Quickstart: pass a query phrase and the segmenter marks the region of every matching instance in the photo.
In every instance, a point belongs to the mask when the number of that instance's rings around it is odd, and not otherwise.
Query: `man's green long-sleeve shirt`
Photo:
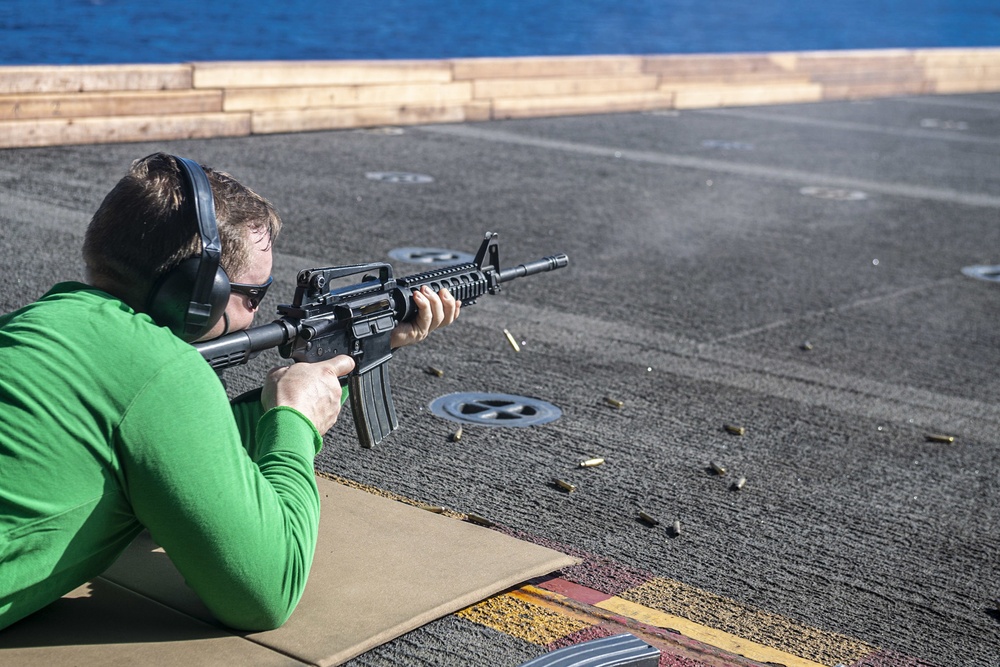
[[[218,377],[195,349],[110,295],[77,283],[59,283],[39,301],[0,318],[0,628],[6,627],[101,573],[145,526],[187,581],[221,622],[242,630],[270,629],[283,623],[299,600],[307,578],[316,544],[319,504],[312,463],[323,441],[311,422],[294,409],[277,407],[264,413],[259,401],[230,404]]]

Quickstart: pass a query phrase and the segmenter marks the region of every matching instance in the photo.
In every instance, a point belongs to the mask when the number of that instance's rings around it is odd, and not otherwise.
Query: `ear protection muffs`
[[[201,166],[192,160],[175,156],[181,172],[185,199],[191,203],[202,243],[201,256],[182,261],[177,267],[161,276],[152,289],[146,310],[158,325],[167,327],[185,341],[192,342],[207,333],[224,314],[230,296],[230,280],[220,265],[221,255],[221,243],[218,231],[212,191],[208,178]]]

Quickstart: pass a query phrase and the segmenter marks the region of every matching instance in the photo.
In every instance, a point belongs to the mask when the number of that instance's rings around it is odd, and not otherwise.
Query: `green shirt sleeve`
[[[260,400],[262,390],[259,388],[242,394],[231,400],[230,404],[237,427],[240,433],[244,448],[250,453],[255,446],[256,440],[256,427],[263,413],[263,407]]]
[[[137,518],[147,527],[194,590],[221,622],[240,630],[262,630],[277,627],[288,618],[302,594],[314,553],[318,529],[319,501],[312,463],[323,439],[309,420],[292,408],[280,407],[264,412],[252,430],[252,443],[245,447],[234,412],[210,367],[184,354],[155,375],[131,403],[119,427],[116,444],[122,464],[123,487]]]

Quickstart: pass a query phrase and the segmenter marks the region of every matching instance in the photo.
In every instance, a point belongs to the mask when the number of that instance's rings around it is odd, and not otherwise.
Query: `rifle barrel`
[[[501,270],[498,278],[501,283],[517,278],[531,275],[542,272],[553,270],[567,266],[569,261],[567,254],[557,254],[559,255],[548,256],[541,259]]]

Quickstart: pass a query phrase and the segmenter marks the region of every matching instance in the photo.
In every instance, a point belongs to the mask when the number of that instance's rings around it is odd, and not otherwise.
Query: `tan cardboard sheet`
[[[166,555],[143,534],[107,573],[35,615],[0,632],[0,665],[125,665],[147,660],[159,665],[243,664],[248,665],[337,665],[373,647],[519,583],[577,562],[569,556],[483,528],[318,478],[322,505],[319,543],[307,587],[297,610],[281,629],[237,636],[213,625],[211,616],[173,567]]]

